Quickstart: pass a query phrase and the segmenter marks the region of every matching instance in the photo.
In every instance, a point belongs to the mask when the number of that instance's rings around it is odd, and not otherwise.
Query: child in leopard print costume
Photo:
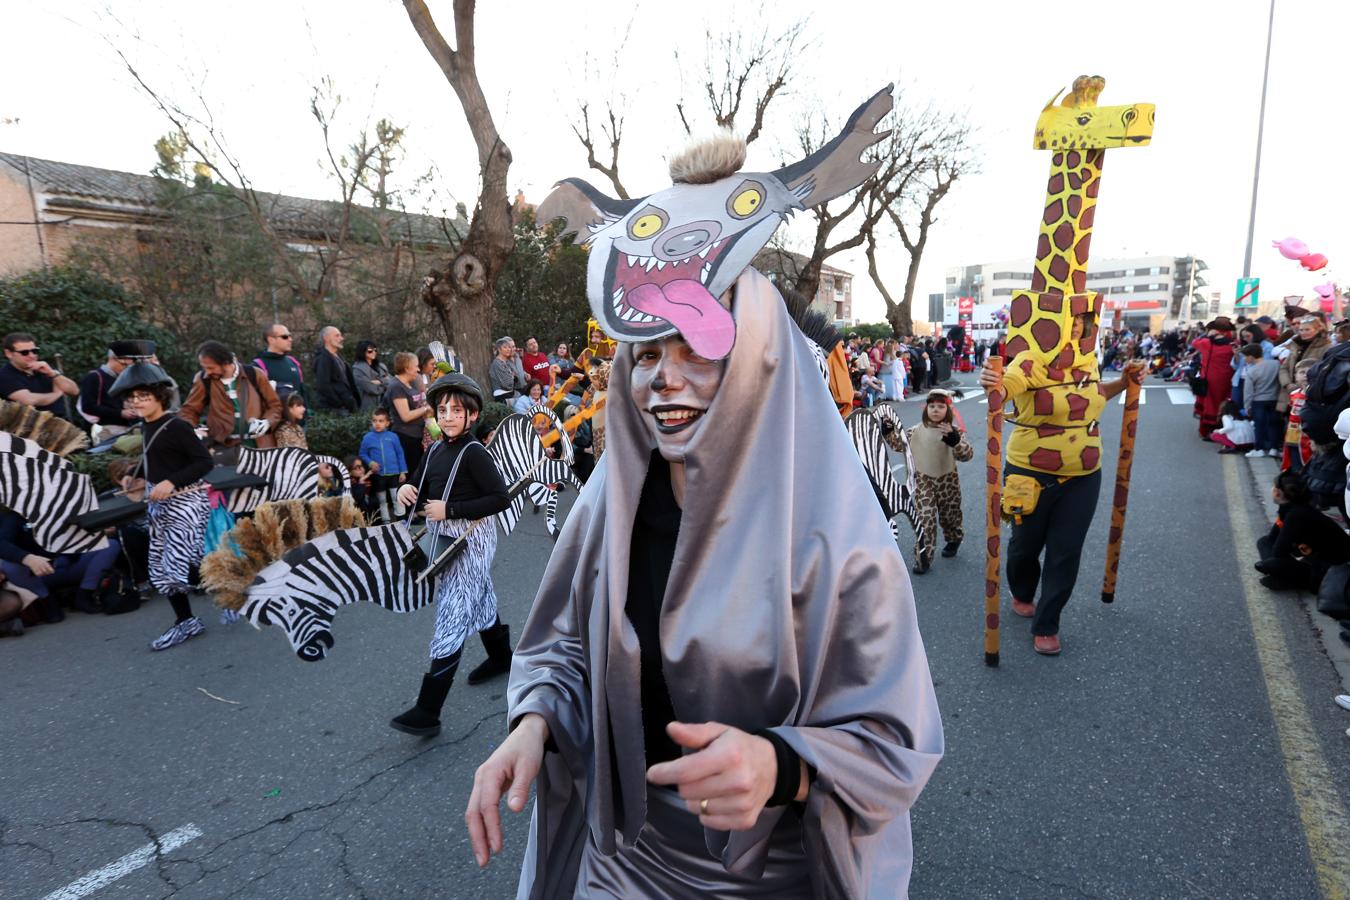
[[[955,426],[951,395],[944,391],[931,391],[926,400],[921,422],[907,431],[913,457],[917,490],[915,499],[924,533],[928,536],[926,545],[916,543],[914,572],[921,575],[930,568],[939,522],[946,542],[941,555],[945,557],[955,557],[963,538],[960,479],[955,463],[970,461],[974,454],[962,431]]]

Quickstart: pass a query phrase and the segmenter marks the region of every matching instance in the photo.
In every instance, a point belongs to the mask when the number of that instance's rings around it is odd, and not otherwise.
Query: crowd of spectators
[[[370,422],[369,432],[340,455],[351,474],[348,485],[328,466],[321,466],[320,481],[325,494],[351,494],[371,521],[390,521],[405,512],[394,496],[436,436],[434,413],[425,400],[427,389],[441,372],[460,367],[452,353],[439,359],[429,348],[394,353],[387,361],[373,341],[358,342],[353,360],[345,356],[345,336],[337,325],[321,328],[313,354],[304,362],[294,354],[294,335],[284,323],[273,323],[261,333],[263,348],[248,356],[218,341],[205,341],[196,350],[198,369],[184,392],[175,383],[166,395],[172,415],[189,423],[217,466],[236,463],[240,448],[307,447],[306,422],[311,409],[342,417],[360,416]],[[22,634],[24,625],[61,621],[67,611],[118,613],[134,609],[147,589],[147,531],[134,522],[117,528],[107,548],[84,554],[48,554],[33,540],[30,525],[14,512],[0,507],[0,636]],[[139,358],[157,362],[141,341],[112,341],[105,357],[78,382],[49,364],[35,335],[16,331],[3,337],[6,364],[0,367],[0,398],[53,414],[89,431],[94,450],[104,450],[136,429],[141,417],[133,403],[112,398],[109,391],[119,374]],[[547,403],[554,389],[570,378],[568,395],[553,398],[564,416],[580,401],[588,373],[576,364],[567,342],[556,343],[553,354],[543,354],[533,336],[519,350],[511,337],[498,339],[490,373],[492,398],[519,413],[536,403]],[[573,438],[580,454],[589,452],[588,423]],[[128,456],[116,456],[110,471],[134,462]],[[109,471],[115,485],[126,473]]]

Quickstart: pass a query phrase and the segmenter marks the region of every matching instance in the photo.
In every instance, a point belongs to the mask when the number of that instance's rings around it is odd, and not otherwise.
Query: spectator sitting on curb
[[[1328,567],[1350,561],[1350,536],[1332,520],[1312,506],[1309,490],[1296,472],[1284,471],[1277,476],[1272,493],[1273,498],[1279,508],[1278,518],[1268,534],[1258,540],[1257,545],[1261,558],[1254,566],[1264,576],[1260,583],[1271,589],[1302,589],[1316,592]]]
[[[1221,427],[1211,433],[1211,440],[1222,445],[1218,453],[1227,454],[1251,450],[1255,440],[1255,426],[1250,420],[1239,418],[1239,412],[1232,401],[1226,401],[1220,409]],[[1265,452],[1250,452],[1249,456],[1265,456]]]

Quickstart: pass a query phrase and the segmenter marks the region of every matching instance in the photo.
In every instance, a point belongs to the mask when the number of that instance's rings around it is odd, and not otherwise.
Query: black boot
[[[416,736],[433,737],[441,731],[440,713],[449,690],[452,685],[461,654],[457,653],[451,657],[432,661],[432,671],[424,675],[418,698],[413,707],[390,720],[390,726],[396,730]]]
[[[94,590],[80,588],[76,591],[74,599],[74,607],[77,611],[88,614],[94,614],[102,611],[102,607]]]
[[[477,685],[500,675],[509,673],[513,657],[509,628],[498,619],[495,624],[479,633],[488,658],[469,673],[467,680],[470,685]]]
[[[942,550],[942,556],[946,558],[954,557],[957,553],[961,544],[961,540],[948,542]]]
[[[931,556],[921,556],[918,560],[912,570],[916,574],[924,574],[929,571],[931,563]]]

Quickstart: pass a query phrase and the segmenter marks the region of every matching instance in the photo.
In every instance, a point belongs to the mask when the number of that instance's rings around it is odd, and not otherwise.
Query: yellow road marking
[[[1270,592],[1262,586],[1253,567],[1257,560],[1248,508],[1250,487],[1243,484],[1236,457],[1226,456],[1223,467],[1238,567],[1241,574],[1244,596],[1273,718],[1277,729],[1286,773],[1296,804],[1322,896],[1328,900],[1350,899],[1350,857],[1346,856],[1344,840],[1350,833],[1350,820],[1340,802],[1336,782],[1322,754],[1319,739],[1311,724],[1292,665],[1282,627],[1275,613]]]

